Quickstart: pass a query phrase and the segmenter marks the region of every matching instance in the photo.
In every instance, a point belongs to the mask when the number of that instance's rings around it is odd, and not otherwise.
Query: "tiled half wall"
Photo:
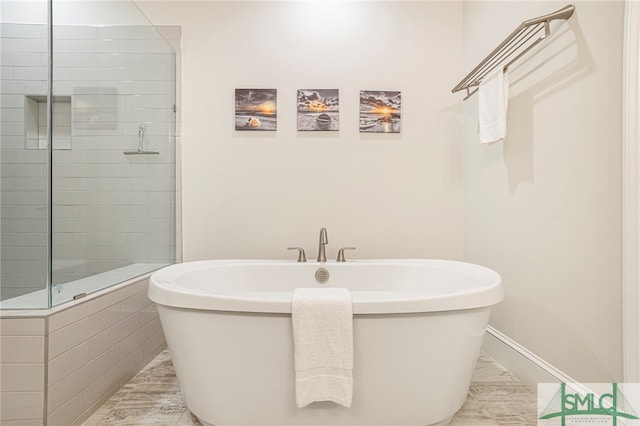
[[[0,319],[0,423],[4,426],[61,426],[80,424],[166,346],[155,304],[147,298],[148,277],[128,282],[60,308],[46,311],[38,317],[38,311],[5,313]]]

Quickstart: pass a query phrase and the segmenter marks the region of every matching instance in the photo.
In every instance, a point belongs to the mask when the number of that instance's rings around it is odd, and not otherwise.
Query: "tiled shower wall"
[[[176,258],[175,199],[176,195],[175,122],[175,53],[151,26],[104,27],[54,26],[53,237],[54,284],[66,282],[134,263],[173,263]],[[47,231],[47,155],[43,115],[46,91],[47,54],[46,25],[1,24],[2,80],[0,99],[1,138],[2,208],[1,216],[2,286],[1,298],[5,299],[43,288],[45,284]],[[145,126],[144,149],[158,151],[159,155],[124,155],[123,151],[138,150],[138,129],[141,124]],[[175,43],[180,37],[179,28],[163,28],[163,35]]]

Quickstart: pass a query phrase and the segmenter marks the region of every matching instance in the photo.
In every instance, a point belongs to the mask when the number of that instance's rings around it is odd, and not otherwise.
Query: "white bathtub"
[[[501,277],[492,270],[473,264],[440,260],[366,260],[319,264],[276,261],[224,260],[191,262],[170,266],[154,273],[150,278],[149,298],[157,303],[163,329],[187,406],[204,425],[227,426],[300,426],[304,425],[419,426],[447,424],[465,400],[492,306],[503,299]],[[352,407],[348,408],[329,402],[314,403],[304,408],[297,408],[295,401],[293,345],[290,308],[291,296],[295,287],[348,287],[352,295],[354,316],[354,385]],[[326,268],[331,276],[325,284],[319,284],[313,275],[320,266]]]

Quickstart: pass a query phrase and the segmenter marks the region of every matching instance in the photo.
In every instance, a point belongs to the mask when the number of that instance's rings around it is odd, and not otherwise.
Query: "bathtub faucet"
[[[317,262],[326,262],[326,258],[325,245],[328,244],[327,230],[324,227],[320,229],[319,243]]]

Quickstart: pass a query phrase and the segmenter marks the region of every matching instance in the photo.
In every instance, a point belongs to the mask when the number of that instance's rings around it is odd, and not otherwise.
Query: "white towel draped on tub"
[[[353,365],[353,316],[351,295],[346,288],[295,288],[292,298],[292,317],[296,379],[296,402],[299,408],[317,401],[332,401],[346,407],[351,407],[353,383],[352,373]]]
[[[479,135],[480,143],[489,143],[498,141],[505,138],[506,134],[507,114],[507,110],[509,95],[509,87],[508,76],[500,66],[497,71],[483,79],[479,86],[479,97],[478,101],[479,119]]]

